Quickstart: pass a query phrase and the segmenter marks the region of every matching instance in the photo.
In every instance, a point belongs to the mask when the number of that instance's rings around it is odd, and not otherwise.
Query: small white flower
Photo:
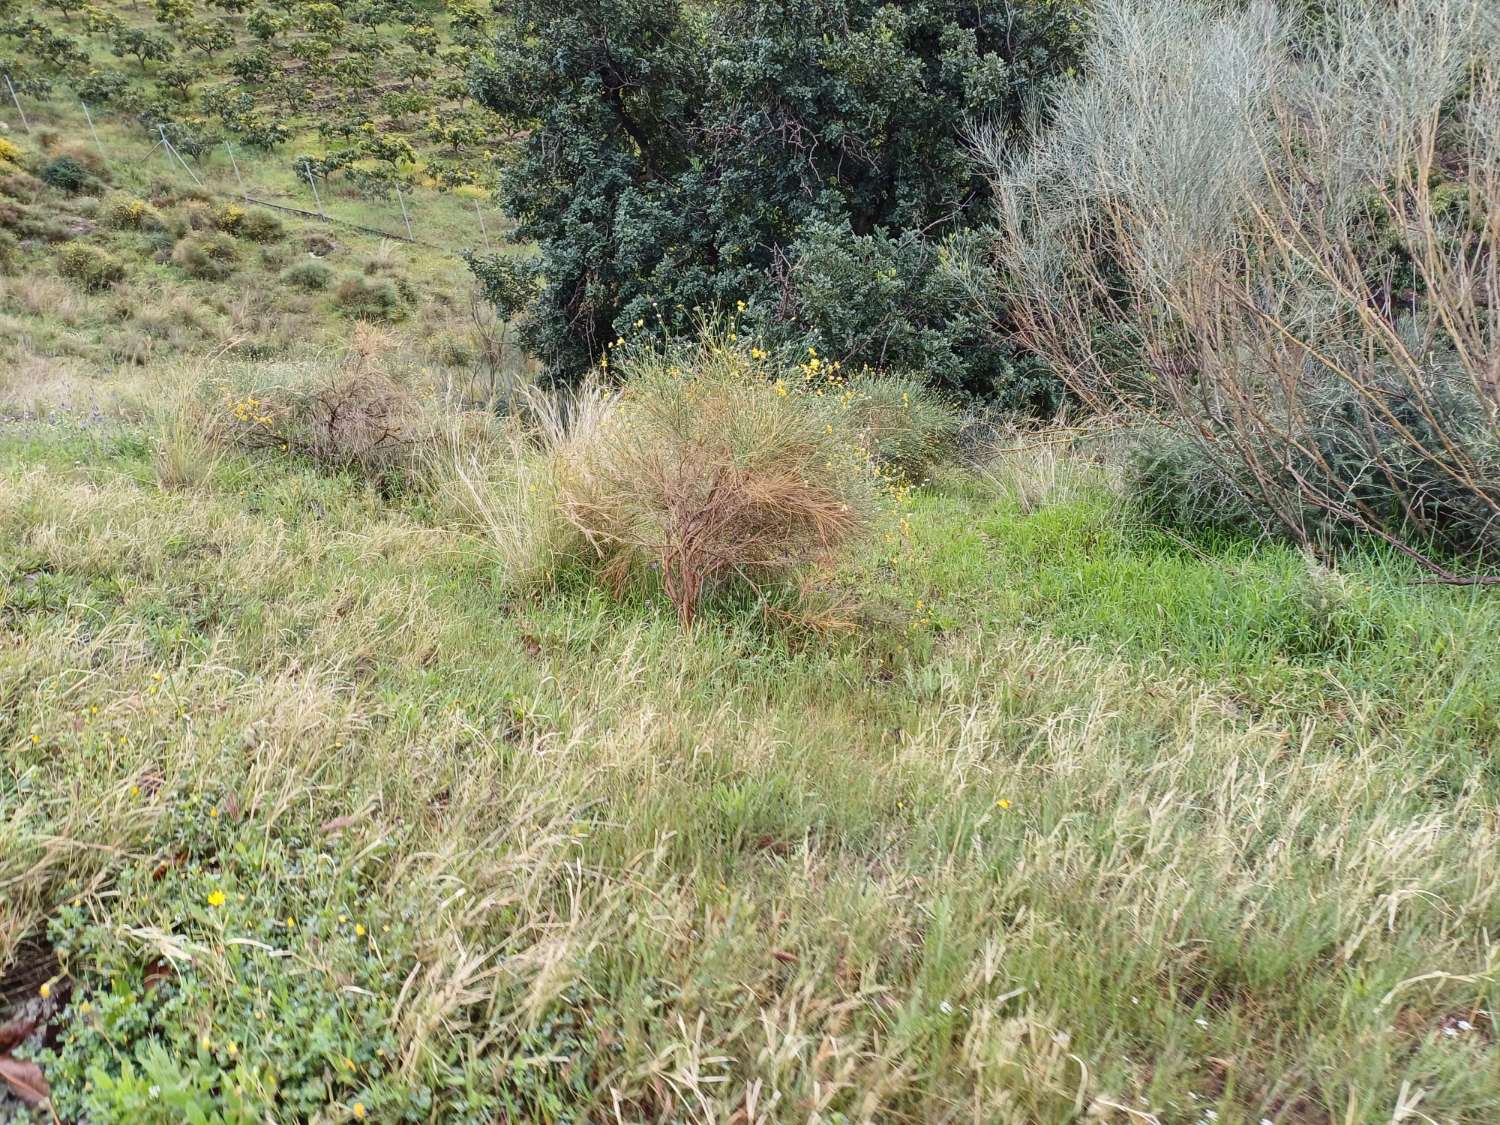
[[[942,1001],[939,1006],[939,1010],[944,1014],[952,1014],[953,1009],[950,1003],[946,1001]]]
[[[1446,1027],[1443,1029],[1445,1037],[1457,1037],[1458,1033],[1457,1029],[1453,1027]]]
[[[1465,1032],[1473,1030],[1473,1026],[1468,1020],[1459,1020],[1457,1024],[1458,1029]]]
[[[1208,1021],[1203,1018],[1197,1018],[1194,1022],[1199,1026],[1204,1028],[1208,1028]]]

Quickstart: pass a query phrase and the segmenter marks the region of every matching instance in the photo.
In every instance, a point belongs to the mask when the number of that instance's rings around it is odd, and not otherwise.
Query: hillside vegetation
[[[1500,316],[1500,38],[1481,0],[1327,6],[1305,20],[1266,6],[1149,2],[689,4],[650,0],[467,5],[159,2],[3,8],[25,123],[0,138],[0,1119],[39,1122],[524,1122],[1483,1123],[1499,1119],[1500,771],[1496,318]],[[257,51],[274,71],[229,118],[210,109]],[[76,84],[118,71],[120,98],[86,119]],[[132,31],[170,43],[172,59],[111,55]],[[428,118],[482,123],[460,152]],[[176,99],[170,66],[196,68]],[[410,145],[387,161],[369,138]]]

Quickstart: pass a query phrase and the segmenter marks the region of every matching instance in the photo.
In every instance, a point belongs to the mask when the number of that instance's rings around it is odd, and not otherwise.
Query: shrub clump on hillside
[[[121,261],[102,249],[83,243],[75,242],[66,246],[59,255],[59,273],[90,293],[107,289],[125,277],[126,269]]]
[[[957,410],[919,379],[911,376],[866,372],[848,381],[849,407],[852,420],[863,436],[864,444],[878,465],[905,482],[919,482],[950,447],[960,425]]]
[[[187,236],[178,242],[172,252],[171,260],[189,276],[198,280],[213,281],[223,280],[232,274],[239,259],[239,251],[233,239],[221,233],[200,233]]]
[[[351,319],[382,323],[399,321],[405,317],[407,311],[403,296],[396,284],[388,280],[371,280],[358,276],[351,276],[340,282],[334,293],[334,302],[341,314]]]
[[[105,223],[114,228],[124,230],[158,230],[164,225],[159,213],[144,199],[128,197],[114,200],[107,205],[104,215]]]
[[[290,454],[306,458],[335,471],[353,471],[369,477],[386,489],[416,484],[419,471],[429,460],[438,432],[421,397],[408,379],[383,367],[381,357],[390,349],[390,340],[377,329],[359,326],[343,363],[309,384],[230,394],[223,416],[229,442],[242,448]]]
[[[692,623],[706,594],[732,583],[753,587],[784,579],[813,562],[831,557],[869,527],[884,492],[843,394],[817,393],[796,376],[771,379],[757,356],[726,340],[708,337],[695,344],[626,353],[618,365],[624,380],[617,402],[586,437],[565,447],[559,466],[559,500],[567,518],[585,539],[608,583],[617,588],[639,574],[655,572],[684,625]]]
[[[39,171],[39,178],[50,186],[71,194],[78,194],[95,185],[99,181],[101,171],[76,155],[65,153],[56,156],[44,163]]]
[[[1187,529],[1208,527],[1254,533],[1289,526],[1305,541],[1327,547],[1351,540],[1368,527],[1382,527],[1437,555],[1466,557],[1491,565],[1500,560],[1500,442],[1486,406],[1462,372],[1441,365],[1430,370],[1420,392],[1394,373],[1379,382],[1382,409],[1372,410],[1366,391],[1330,382],[1302,401],[1297,443],[1288,446],[1267,435],[1249,447],[1231,447],[1166,430],[1144,440],[1132,459],[1126,483],[1145,513],[1162,523]]]
[[[280,219],[266,211],[229,202],[214,214],[214,224],[218,230],[252,242],[266,243],[278,241],[285,234]]]
[[[1049,123],[1023,158],[1002,138],[991,153],[998,237],[995,245],[1012,325],[1091,404],[1137,410],[1145,400],[1176,434],[1142,451],[1131,477],[1145,509],[1170,522],[1275,530],[1314,552],[1357,538],[1387,543],[1445,583],[1500,583],[1500,346],[1493,299],[1500,286],[1500,55],[1500,24],[1490,0],[1415,0],[1411,3],[1334,5],[1311,29],[1277,5],[1220,6],[1100,0],[1086,67],[1054,97]]]
[[[319,261],[304,261],[288,267],[279,277],[282,283],[293,288],[309,292],[327,290],[332,284],[334,275],[330,267]]]

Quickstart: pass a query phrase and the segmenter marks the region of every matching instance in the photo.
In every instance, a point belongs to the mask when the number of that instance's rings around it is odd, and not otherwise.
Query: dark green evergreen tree
[[[1080,32],[1077,0],[922,0],[901,4],[859,0],[736,0],[712,5],[669,0],[515,0],[493,57],[476,65],[472,84],[478,101],[531,131],[505,181],[505,199],[523,238],[541,249],[528,268],[506,259],[475,257],[474,268],[508,312],[525,297],[525,336],[556,378],[575,378],[616,338],[643,321],[672,333],[689,331],[696,316],[746,303],[743,319],[762,339],[790,349],[811,343],[847,362],[920,369],[955,388],[992,394],[1015,373],[1006,352],[966,310],[963,295],[940,278],[944,243],[985,221],[988,188],[967,157],[966,136],[974,125],[1013,130],[1053,77],[1073,67]]]

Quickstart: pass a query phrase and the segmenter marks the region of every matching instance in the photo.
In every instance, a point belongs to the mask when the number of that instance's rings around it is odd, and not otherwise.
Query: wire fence
[[[421,237],[422,216],[417,193],[392,184],[397,211],[389,214],[389,225],[372,225],[337,213],[338,206],[327,203],[310,162],[303,160],[297,183],[306,185],[307,193],[301,200],[276,201],[257,194],[247,185],[236,149],[229,139],[188,157],[173,143],[164,124],[157,125],[157,137],[140,163],[160,162],[177,179],[187,178],[199,191],[222,200],[240,202],[383,238],[457,255],[462,251]],[[116,164],[99,133],[91,106],[79,99],[91,140],[105,166],[113,170]],[[5,86],[23,132],[34,133],[33,119],[27,115],[22,98],[8,73],[4,75]],[[480,200],[471,200],[480,237],[487,252],[495,250]],[[360,197],[361,210],[377,205],[367,194]]]

